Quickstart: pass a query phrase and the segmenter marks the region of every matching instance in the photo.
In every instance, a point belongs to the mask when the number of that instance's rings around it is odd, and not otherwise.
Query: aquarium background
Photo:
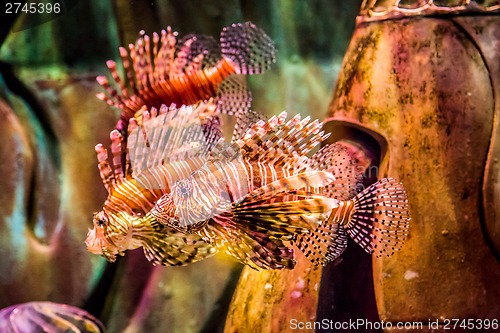
[[[253,108],[269,115],[285,110],[324,119],[341,62],[353,29],[360,2],[312,1],[90,1],[62,2],[67,12],[60,16],[20,14],[13,23],[13,15],[5,15],[2,30],[0,95],[2,147],[0,151],[3,190],[0,199],[0,308],[23,302],[48,300],[78,306],[99,317],[110,332],[213,332],[222,330],[229,304],[241,270],[241,266],[221,255],[187,267],[151,267],[140,250],[129,253],[114,264],[109,264],[102,258],[88,253],[83,242],[91,223],[92,213],[101,207],[106,195],[99,178],[94,149],[97,143],[106,143],[119,113],[95,97],[101,90],[94,78],[99,74],[109,75],[104,61],[118,58],[118,47],[135,41],[140,30],[148,32],[159,31],[169,25],[181,35],[195,33],[212,35],[217,39],[223,27],[237,22],[252,21],[269,34],[278,47],[277,62],[268,73],[248,79],[254,97]]]
[[[360,24],[354,32],[356,19],[362,1],[291,0],[223,1],[138,1],[60,0],[66,11],[60,15],[2,14],[0,25],[0,250],[0,308],[31,301],[52,301],[80,307],[101,319],[109,332],[265,332],[292,331],[289,320],[346,322],[350,320],[439,322],[441,330],[446,318],[494,319],[500,310],[499,221],[497,212],[499,205],[500,116],[498,1],[471,2],[492,10],[488,13],[403,19]],[[94,212],[101,208],[107,194],[99,178],[94,148],[97,143],[107,144],[119,113],[95,97],[101,90],[94,78],[98,75],[110,75],[104,63],[109,59],[118,60],[118,47],[135,41],[140,30],[152,33],[169,25],[182,36],[193,32],[217,37],[224,26],[250,20],[269,34],[277,46],[277,63],[265,74],[247,78],[254,97],[252,108],[271,116],[283,110],[328,120],[327,130],[333,133],[330,141],[343,140],[359,148],[359,158],[376,169],[366,177],[365,186],[378,177],[396,176],[407,188],[413,220],[408,241],[401,253],[388,259],[373,259],[352,243],[341,258],[324,268],[314,268],[303,258],[292,272],[255,272],[220,254],[187,267],[152,267],[139,248],[111,264],[87,251],[84,242]],[[388,6],[391,1],[363,1],[364,10]],[[423,1],[400,1],[404,8],[418,8]],[[441,6],[457,6],[464,1],[434,1]],[[330,328],[318,332],[350,331]],[[382,332],[374,327],[362,332]]]

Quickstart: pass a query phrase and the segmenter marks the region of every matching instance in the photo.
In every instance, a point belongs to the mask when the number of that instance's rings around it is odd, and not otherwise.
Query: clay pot
[[[500,265],[498,259],[500,240],[500,190],[498,159],[500,155],[498,116],[500,112],[499,95],[500,15],[460,17],[415,17],[358,24],[345,57],[327,119],[329,129],[366,133],[376,141],[380,149],[379,177],[393,176],[403,182],[407,191],[413,219],[408,240],[402,251],[393,257],[373,260],[373,276],[378,312],[381,320],[393,322],[401,321],[444,322],[444,318],[494,318],[500,311],[499,296]]]

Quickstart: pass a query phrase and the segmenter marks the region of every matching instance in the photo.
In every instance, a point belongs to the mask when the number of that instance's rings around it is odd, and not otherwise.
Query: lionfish
[[[113,60],[106,61],[115,84],[110,84],[106,76],[98,76],[97,81],[108,93],[100,93],[96,96],[122,111],[121,118],[116,127],[125,136],[128,120],[134,117],[140,123],[142,112],[153,107],[159,109],[162,104],[190,105],[213,98],[217,106],[217,112],[232,115],[246,112],[250,108],[251,94],[247,87],[244,75],[259,74],[270,68],[275,59],[275,49],[273,41],[259,28],[249,21],[224,27],[220,35],[220,45],[211,37],[200,35],[188,35],[177,42],[177,34],[169,27],[160,34],[154,33],[152,38],[142,32],[135,44],[130,44],[128,49],[120,46],[119,51],[129,88],[128,89],[117,71],[117,65]]]
[[[144,126],[148,124],[150,118],[166,115],[165,122],[172,127],[165,127],[164,138],[171,134],[169,140],[165,142],[150,137],[148,143],[154,149],[160,146],[167,150],[170,154],[155,162],[151,159],[143,166],[137,163],[134,171],[130,161],[130,155],[139,160],[141,153],[134,154],[132,145],[123,165],[122,158],[124,136],[116,129],[111,132],[111,157],[102,143],[96,146],[98,165],[102,181],[109,195],[101,211],[94,214],[93,221],[94,228],[89,230],[86,241],[87,249],[92,253],[101,255],[111,262],[116,261],[116,254],[123,255],[124,251],[142,247],[148,260],[156,264],[157,253],[162,253],[162,264],[171,266],[184,265],[201,260],[214,254],[216,249],[204,241],[200,235],[182,233],[166,227],[149,214],[158,199],[169,191],[168,187],[157,189],[148,189],[137,182],[134,174],[153,168],[158,164],[163,165],[172,175],[176,175],[179,179],[187,177],[202,166],[209,153],[210,149],[219,138],[218,134],[204,135],[203,130],[195,132],[191,128],[200,129],[204,121],[210,121],[208,114],[213,114],[214,104],[204,103],[195,106],[189,106],[178,109],[162,106],[159,110],[153,109],[144,113]],[[128,142],[133,142],[135,138],[131,134],[139,129],[137,122],[131,121],[128,126]]]
[[[183,107],[154,117],[155,121],[145,122],[143,128],[131,128],[128,142],[129,160],[126,168],[132,175],[118,186],[120,195],[113,194],[102,211],[95,216],[93,230],[89,231],[87,244],[91,252],[102,254],[109,259],[129,249],[143,246],[147,258],[154,264],[179,265],[200,260],[221,250],[253,268],[276,269],[293,268],[295,264],[293,244],[315,264],[324,264],[338,257],[346,249],[347,233],[370,254],[389,255],[400,248],[406,237],[410,219],[408,211],[406,194],[401,184],[392,179],[383,179],[353,197],[359,174],[353,168],[353,157],[339,145],[327,145],[311,157],[306,156],[329,135],[321,131],[322,123],[317,120],[311,122],[309,117],[301,119],[299,114],[286,122],[286,113],[256,122],[230,145],[225,145],[219,140],[207,140],[200,129],[198,113],[191,107]],[[126,201],[142,201],[149,195],[148,204],[137,214]],[[173,260],[173,248],[180,255]],[[208,107],[203,103],[198,108]]]

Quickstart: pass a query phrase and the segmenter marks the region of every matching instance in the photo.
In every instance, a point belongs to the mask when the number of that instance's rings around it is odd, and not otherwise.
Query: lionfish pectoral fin
[[[250,22],[246,22],[232,25],[224,28],[220,37],[222,55],[235,63],[238,67],[241,74],[259,74],[270,68],[271,64],[275,62],[275,47],[273,42],[269,36],[262,30]]]
[[[316,265],[325,265],[329,262],[334,260],[342,254],[347,246],[347,234],[342,225],[335,223],[321,226],[309,233],[308,234],[298,235],[294,242],[297,246],[312,263]]]
[[[354,155],[350,152],[348,148],[340,144],[329,144],[313,155],[309,161],[309,165],[312,170],[319,170],[332,172],[336,180],[321,189],[321,194],[333,199],[343,200],[347,200],[353,197],[356,193],[362,177],[361,167],[357,164],[357,160]]]
[[[229,227],[224,221],[225,217],[217,216],[213,218],[216,223],[207,226],[209,232],[214,235],[213,239],[214,245],[220,250],[231,256],[238,261],[256,270],[265,269],[292,269],[295,265],[294,254],[293,250],[285,245],[281,240],[272,238],[265,234],[255,232],[251,232],[240,229],[234,224]]]
[[[230,75],[217,87],[216,96],[217,103],[220,113],[232,116],[240,114],[244,114],[249,111],[251,105],[252,97],[251,91],[247,87],[245,75]]]
[[[346,231],[353,239],[357,243],[368,253],[373,253],[378,257],[384,255],[388,256],[392,255],[395,251],[400,250],[408,234],[409,223],[411,219],[409,212],[407,196],[402,184],[391,178],[385,178],[367,188],[352,199],[354,203],[354,208],[351,219],[345,226]]]
[[[148,239],[143,242],[143,249],[146,257],[153,265],[174,266],[182,266],[203,260],[215,254],[216,250],[213,246],[203,241],[200,236],[193,234],[171,233],[166,233],[162,239],[157,238],[153,239]]]
[[[293,250],[285,245],[280,239],[273,239],[266,235],[262,234],[254,233],[248,243],[252,248],[254,255],[250,257],[251,261],[260,268],[267,269],[293,269],[296,263]]]
[[[178,42],[178,45],[184,45],[185,42],[189,40],[191,41],[188,54],[187,55],[187,60],[191,63],[196,62],[196,59],[201,55],[203,56],[201,60],[200,68],[215,66],[218,60],[220,60],[221,54],[219,42],[215,40],[212,36],[196,34],[188,34],[180,39]],[[195,66],[191,65],[192,70],[197,70]]]

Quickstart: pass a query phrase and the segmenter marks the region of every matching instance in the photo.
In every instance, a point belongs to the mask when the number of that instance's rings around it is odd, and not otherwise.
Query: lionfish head
[[[85,243],[88,251],[94,254],[100,255],[107,259],[110,262],[115,262],[117,254],[123,255],[124,250],[127,250],[126,245],[129,242],[124,242],[124,240],[129,239],[130,229],[128,228],[121,230],[115,227],[117,224],[117,219],[124,220],[118,216],[109,216],[103,211],[95,212],[93,218],[93,229],[89,229]]]

